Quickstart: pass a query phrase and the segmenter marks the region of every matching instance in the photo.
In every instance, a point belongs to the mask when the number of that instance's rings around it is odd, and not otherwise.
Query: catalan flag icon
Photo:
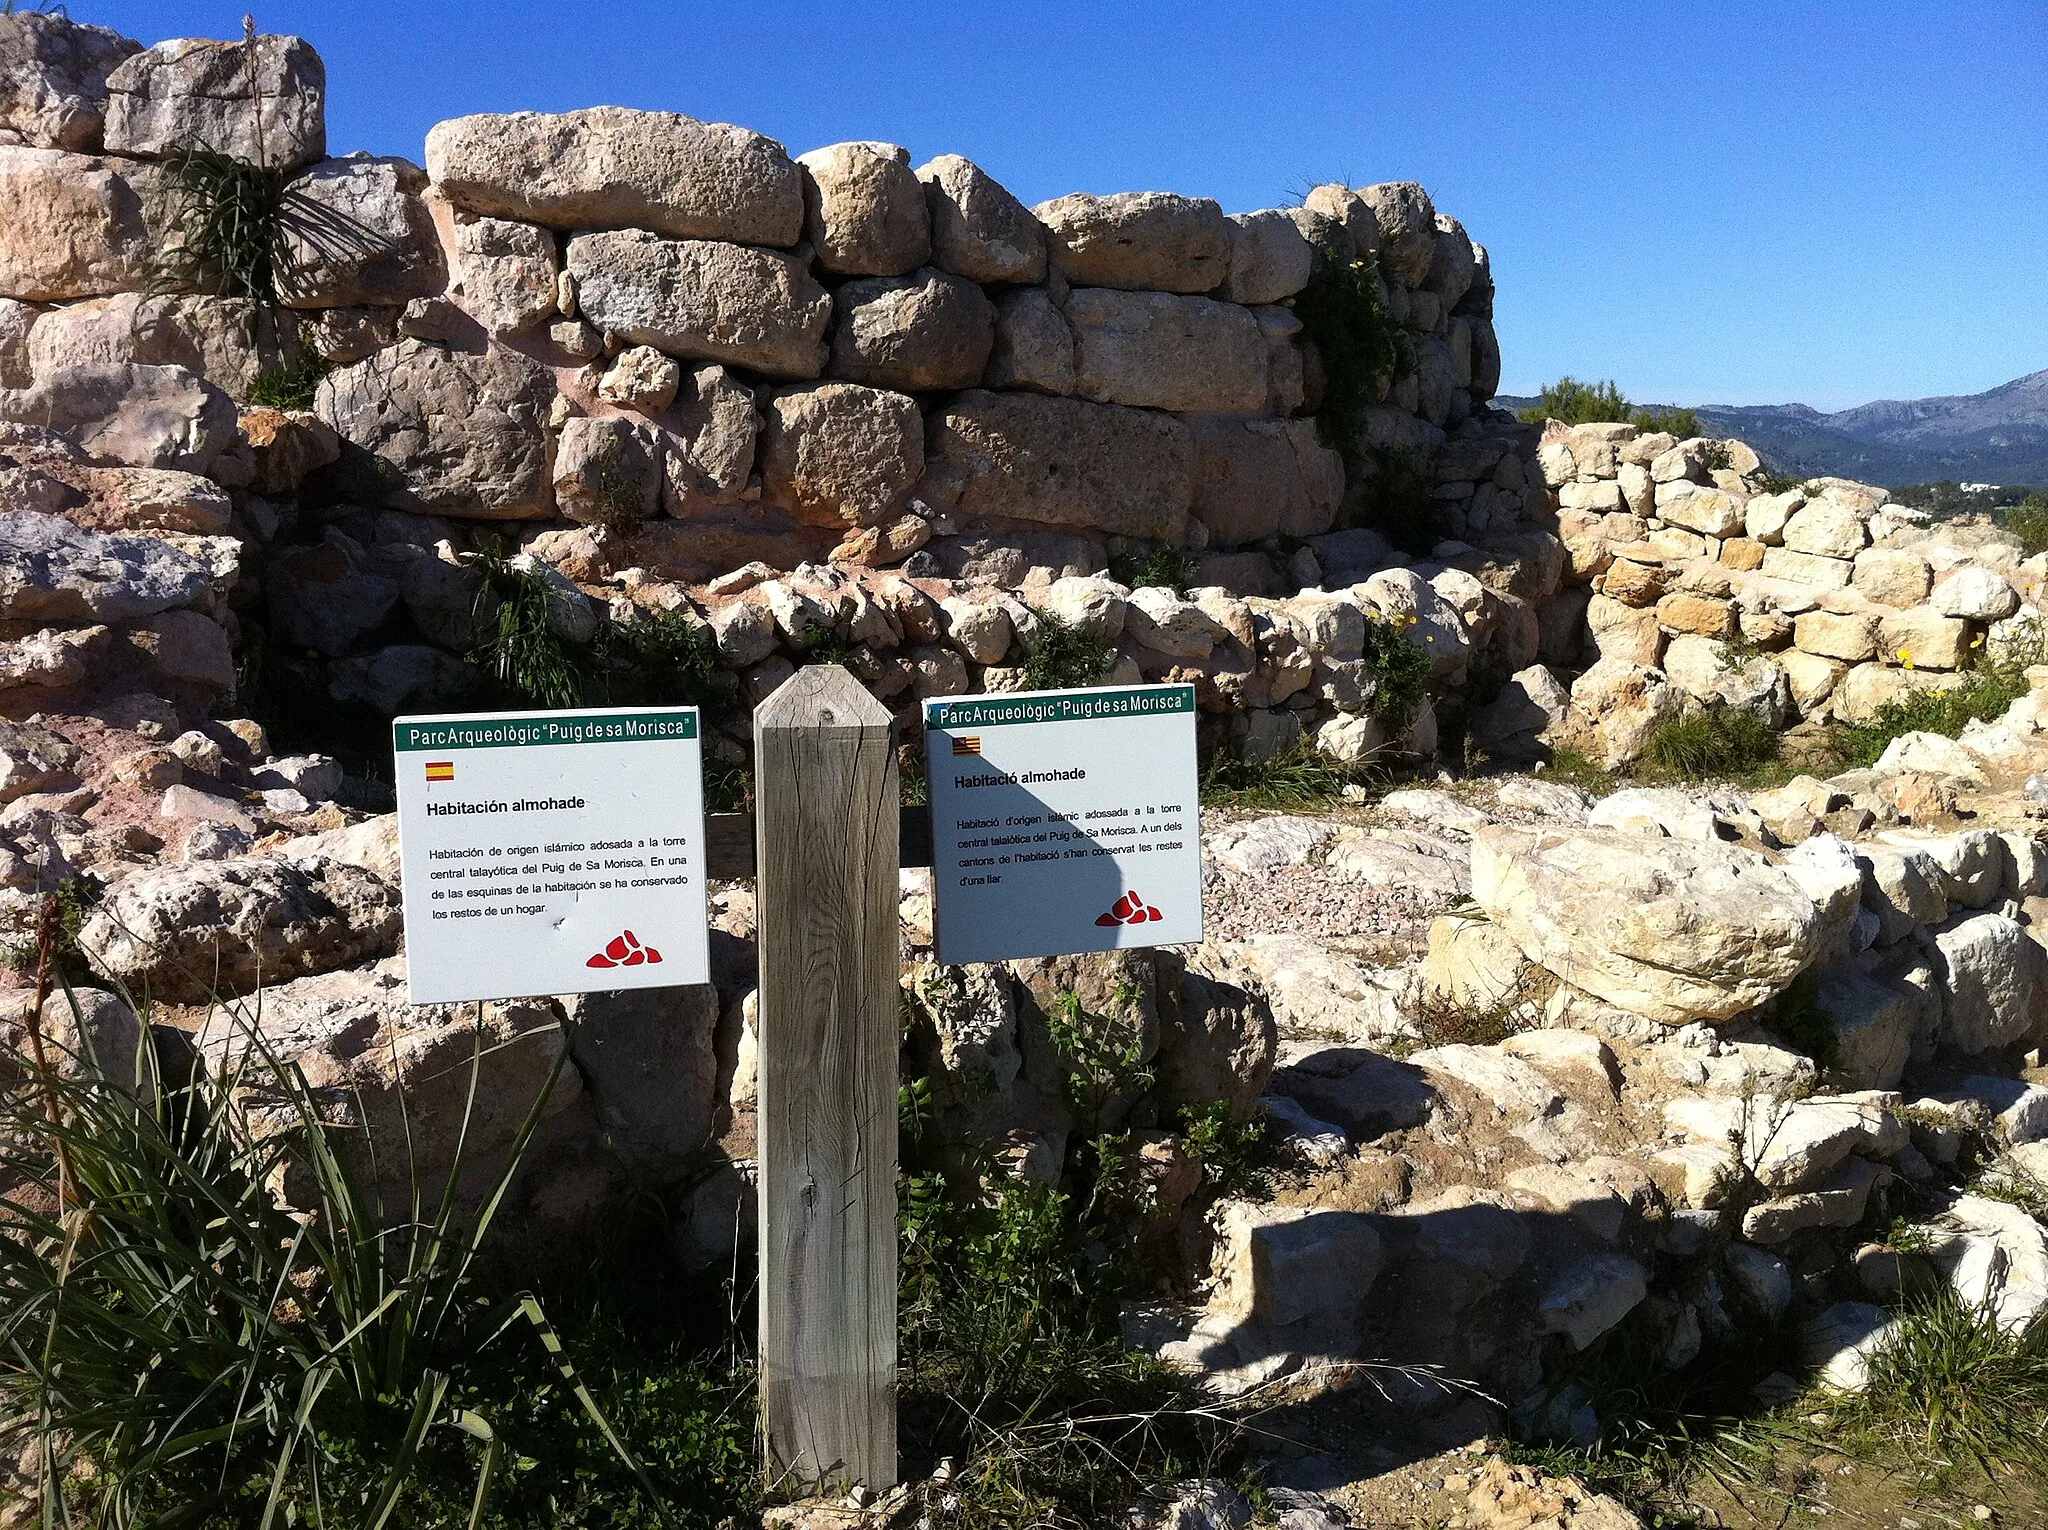
[[[425,767],[425,777],[429,783],[454,781],[454,761],[428,761]]]
[[[952,739],[952,752],[953,756],[980,755],[982,751],[982,743],[979,736],[960,736]]]

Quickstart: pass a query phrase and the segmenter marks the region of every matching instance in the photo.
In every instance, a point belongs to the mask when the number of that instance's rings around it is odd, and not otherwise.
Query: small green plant
[[[60,879],[50,900],[54,905],[50,919],[45,920],[50,934],[50,961],[54,971],[73,984],[90,980],[90,969],[77,943],[77,936],[101,890],[100,883],[76,876],[67,876]],[[24,975],[35,975],[41,954],[40,930],[29,930],[23,940],[0,946],[0,962]]]
[[[1394,1050],[1404,1055],[1412,1051],[1449,1045],[1494,1046],[1541,1023],[1532,1003],[1537,991],[1528,977],[1489,1000],[1476,995],[1457,997],[1434,988],[1425,988],[1408,1007],[1406,1017],[1414,1027],[1414,1040],[1399,1043]]]
[[[1401,358],[1400,329],[1386,310],[1376,269],[1370,260],[1347,263],[1324,251],[1303,291],[1297,297],[1293,308],[1322,363],[1325,395],[1316,420],[1322,440],[1345,456],[1349,465],[1357,460],[1368,410],[1379,400],[1385,379],[1396,370]]]
[[[723,708],[731,701],[730,680],[719,664],[715,638],[709,627],[680,610],[642,611],[634,621],[610,623],[596,656],[598,689],[605,703],[666,706],[697,706],[709,712]]]
[[[1732,467],[1732,452],[1727,442],[1722,440],[1706,440],[1699,443],[1698,454],[1702,466],[1711,472],[1726,470]]]
[[[1909,692],[1884,703],[1867,722],[1841,725],[1834,733],[1834,741],[1847,765],[1862,767],[1874,764],[1894,739],[1906,733],[1924,731],[1957,738],[1971,721],[1994,721],[2030,690],[2025,670],[2042,659],[2042,642],[2038,633],[2029,641],[2023,638],[1995,656],[1981,654],[1954,686]]]
[[[1143,1029],[1133,1014],[1139,999],[1135,994],[1116,994],[1112,1001],[1122,1014],[1097,1013],[1087,1009],[1073,990],[1059,992],[1046,1016],[1048,1035],[1066,1066],[1064,1088],[1069,1105],[1085,1133],[1092,1134],[1100,1130],[1116,1101],[1128,1104],[1152,1089],[1153,1077],[1143,1058]]]
[[[1219,1194],[1229,1196],[1262,1193],[1268,1188],[1274,1143],[1270,1120],[1263,1107],[1257,1108],[1246,1122],[1233,1122],[1227,1101],[1215,1101],[1204,1105],[1183,1107],[1176,1125],[1186,1151],[1203,1165],[1205,1183]]]
[[[160,286],[203,291],[218,296],[251,299],[269,308],[278,306],[286,235],[291,213],[289,173],[206,148],[183,146],[166,155],[164,166],[172,194],[171,228],[178,230],[181,242],[164,255]]]
[[[1520,411],[1518,417],[1526,423],[1542,423],[1549,418],[1571,425],[1608,422],[1629,422],[1632,417],[1631,404],[1612,380],[1589,384],[1567,374],[1557,382],[1542,388],[1539,402]]]
[[[1365,634],[1361,656],[1376,685],[1368,711],[1393,739],[1401,737],[1413,722],[1427,696],[1427,684],[1435,661],[1430,651],[1407,640],[1411,622],[1367,615],[1364,622]]]
[[[1749,476],[1759,493],[1775,495],[1786,494],[1803,489],[1806,479],[1797,476],[1781,474],[1767,469],[1763,469]]]
[[[1057,616],[1042,612],[1037,615],[1037,629],[1026,645],[1026,687],[1036,690],[1070,689],[1097,684],[1112,666],[1115,656],[1111,644],[1099,635],[1078,629]]]
[[[313,408],[318,384],[327,373],[327,361],[316,351],[308,347],[295,363],[283,367],[266,369],[259,373],[251,385],[247,401],[250,405],[290,411],[304,411]]]
[[[1751,775],[1778,760],[1780,741],[1777,731],[1759,714],[1737,707],[1709,707],[1691,716],[1664,722],[1653,731],[1644,756],[1649,773],[1665,779],[1690,781]]]
[[[477,556],[485,579],[477,594],[476,616],[481,638],[469,657],[512,693],[541,708],[574,708],[584,703],[587,682],[573,646],[557,631],[552,609],[561,598],[538,560],[519,567],[497,551],[486,549]]]
[[[1184,593],[1196,576],[1197,559],[1186,550],[1164,543],[1154,543],[1140,551],[1127,552],[1110,558],[1110,574],[1112,579],[1132,590],[1150,587],[1166,588],[1178,593]]]
[[[1362,524],[1386,537],[1396,548],[1415,556],[1427,555],[1447,533],[1444,502],[1435,497],[1436,479],[1429,461],[1419,452],[1399,447],[1375,447],[1365,454],[1361,486]]]
[[[1867,1388],[1841,1403],[1845,1425],[1870,1430],[1913,1458],[1971,1462],[1993,1478],[2018,1465],[2039,1473],[2048,1467],[2048,1324],[2036,1323],[2017,1335],[2003,1330],[1993,1311],[1965,1304],[1946,1288],[1909,1306],[1890,1335],[1869,1359]]]
[[[1835,1015],[1819,1002],[1819,975],[1814,969],[1800,973],[1776,999],[1766,1026],[1791,1048],[1812,1058],[1824,1080],[1840,1070],[1841,1058]]]
[[[1388,780],[1383,768],[1341,761],[1317,748],[1312,740],[1305,737],[1261,759],[1251,760],[1220,750],[1211,758],[1202,778],[1202,799],[1205,804],[1257,808],[1293,807],[1342,800],[1346,787],[1384,788]]]

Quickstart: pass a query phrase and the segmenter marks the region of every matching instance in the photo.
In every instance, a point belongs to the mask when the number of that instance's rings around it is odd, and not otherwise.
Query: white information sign
[[[1201,941],[1203,929],[1194,689],[1186,684],[960,697],[927,701],[925,712],[938,960],[953,964]]]
[[[694,707],[472,714],[399,718],[393,721],[409,995],[414,1003],[429,1003],[709,982],[700,720]]]

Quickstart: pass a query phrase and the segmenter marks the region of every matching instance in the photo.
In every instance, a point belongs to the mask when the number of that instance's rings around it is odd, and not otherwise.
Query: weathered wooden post
[[[891,715],[850,674],[835,665],[803,668],[755,712],[757,915],[759,942],[758,1130],[760,1275],[760,1381],[770,1481],[801,1486],[855,1481],[879,1490],[896,1482],[898,971],[898,780]]]

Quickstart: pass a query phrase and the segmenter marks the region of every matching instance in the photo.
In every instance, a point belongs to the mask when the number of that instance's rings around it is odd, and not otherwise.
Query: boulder
[[[553,232],[532,224],[464,213],[454,219],[453,270],[448,294],[493,336],[508,337],[525,333],[559,317],[558,296],[559,261]]]
[[[1277,535],[1308,537],[1328,532],[1344,492],[1343,458],[1322,444],[1314,421],[1196,415],[1187,420],[1194,451],[1193,515],[1207,528],[1211,545],[1225,547],[1261,541]]]
[[[819,265],[836,274],[859,276],[891,276],[905,273],[925,263],[931,256],[931,228],[924,187],[910,167],[908,151],[896,145],[863,140],[827,146],[799,156],[805,207],[804,235]]]
[[[809,525],[834,526],[874,524],[891,515],[924,468],[924,424],[915,401],[905,395],[848,383],[833,382],[784,389],[768,396],[762,443],[763,495]]]
[[[668,407],[680,388],[681,370],[680,365],[650,346],[631,346],[620,353],[600,378],[596,392],[604,401],[645,414],[652,414]]]
[[[145,625],[129,632],[129,643],[147,659],[155,674],[165,680],[195,686],[217,695],[234,691],[237,683],[237,670],[232,644],[221,624],[194,610],[172,610],[153,617]]]
[[[1437,240],[1436,213],[1426,190],[1415,182],[1393,182],[1358,188],[1356,196],[1370,211],[1379,233],[1379,265],[1389,278],[1411,288],[1423,286],[1435,261]]]
[[[718,989],[707,984],[667,988],[584,993],[560,1001],[570,1022],[570,1054],[593,1101],[606,1145],[643,1179],[655,1185],[670,1184],[696,1164],[713,1133],[719,1067],[714,1045],[720,1012]]]
[[[394,644],[368,654],[333,662],[326,671],[326,692],[337,703],[359,705],[380,716],[467,709],[479,699],[481,671],[453,655],[424,644]]]
[[[575,282],[581,311],[588,320],[631,343],[649,345],[679,358],[726,362],[785,378],[815,378],[825,362],[824,334],[831,315],[832,301],[797,258],[774,251],[709,241],[665,239],[642,229],[575,235],[567,245],[567,269]]]
[[[88,364],[176,365],[187,369],[236,397],[245,397],[263,371],[288,369],[305,357],[296,319],[265,310],[252,300],[185,294],[126,293],[69,304],[41,316],[28,342],[28,356],[35,376],[46,376],[66,367]]]
[[[40,302],[58,301],[147,288],[155,277],[158,242],[146,218],[146,200],[156,197],[154,182],[138,169],[61,151],[0,143],[0,200],[11,212],[0,232],[0,296]]]
[[[0,297],[0,389],[22,389],[31,385],[34,375],[31,335],[43,311],[18,299]]]
[[[2044,977],[2042,950],[2015,921],[1995,913],[1977,913],[1961,917],[1933,932],[1943,990],[1944,1040],[1960,1052],[1975,1054],[2026,1039],[2036,1031],[2040,1017],[2037,1005]]]
[[[454,351],[409,338],[367,360],[330,372],[317,388],[315,411],[354,450],[335,468],[357,499],[428,513],[480,519],[542,519],[553,512],[550,466],[551,444],[544,428],[555,394],[553,374],[536,362],[494,345],[480,352]]]
[[[995,332],[984,378],[989,388],[1025,390],[1059,396],[1072,393],[1075,379],[1074,339],[1067,319],[1042,288],[1032,288],[1006,293],[997,301]]]
[[[0,513],[0,618],[41,622],[68,620],[131,622],[199,600],[209,589],[208,569],[198,560],[161,540],[148,536],[102,535],[84,529],[63,518],[32,511]]]
[[[969,390],[935,412],[927,426],[928,479],[939,478],[958,490],[957,507],[962,514],[999,516],[1179,543],[1185,532],[1193,487],[1193,454],[1189,430],[1180,420],[1156,412],[1075,400]]]
[[[1971,635],[1968,623],[1958,618],[1943,615],[1929,607],[1921,606],[1887,613],[1880,622],[1880,651],[1885,660],[1912,669],[1953,671],[1965,668],[1971,656]]]
[[[561,514],[582,523],[625,531],[657,512],[663,481],[663,454],[656,432],[648,425],[623,416],[576,417],[565,422],[556,445],[552,482],[556,505]]]
[[[1816,1379],[1826,1389],[1853,1394],[1867,1389],[1871,1359],[1889,1341],[1901,1320],[1866,1302],[1839,1302],[1825,1309],[1801,1328],[1798,1338],[1803,1359],[1816,1370]]]
[[[1045,229],[1023,204],[978,166],[958,155],[940,155],[917,168],[915,175],[924,188],[929,220],[932,264],[976,283],[1038,284],[1045,279],[1047,264]]]
[[[1226,278],[1230,259],[1230,227],[1216,202],[1159,192],[1131,192],[1102,196],[1075,194],[1041,204],[1033,210],[1046,230],[1051,267],[1076,287],[1191,293],[1208,293]]]
[[[24,392],[0,396],[0,418],[59,432],[81,449],[89,461],[102,465],[165,469],[207,475],[236,441],[236,409],[226,393],[184,367],[105,364],[68,366],[44,376]]]
[[[1825,500],[1810,502],[1789,517],[1782,531],[1783,546],[1795,552],[1837,559],[1853,559],[1866,547],[1868,538],[1863,520],[1847,507]]]
[[[1940,869],[1924,849],[1858,845],[1857,856],[1865,877],[1861,905],[1879,918],[1878,943],[1891,944],[1910,936],[1916,927],[1937,925],[1947,918],[1948,905]]]
[[[398,938],[401,922],[397,892],[379,878],[356,868],[313,857],[294,861],[258,858],[174,865],[134,874],[117,883],[79,931],[79,944],[98,967],[134,991],[172,1002],[204,1003],[389,953]]]
[[[1220,300],[1252,306],[1281,303],[1304,290],[1314,270],[1316,251],[1302,235],[1289,210],[1267,210],[1229,216],[1230,265],[1227,276],[1214,293]]]
[[[291,182],[286,191],[291,211],[278,257],[278,289],[291,308],[331,308],[357,304],[397,304],[438,294],[447,282],[442,249],[430,215],[419,194],[426,186],[425,174],[404,159],[357,156],[315,164]]]
[[[1533,830],[1494,826],[1472,831],[1472,896],[1517,942],[1530,960],[1611,1004],[1669,1025],[1729,1018],[1776,995],[1818,954],[1824,921],[1797,880],[1756,853],[1735,846],[1646,837],[1617,830]]]
[[[1917,606],[1925,599],[1930,587],[1930,569],[1925,557],[1915,549],[1871,547],[1855,554],[1851,584],[1869,600],[1901,609]]]
[[[1238,987],[1183,970],[1172,988],[1164,986],[1159,1057],[1156,1072],[1159,1102],[1170,1109],[1183,1106],[1198,1110],[1217,1103],[1225,1104],[1232,1122],[1249,1121],[1271,1075],[1277,1047],[1277,1027],[1266,1001]]]
[[[1211,1315],[1239,1327],[1286,1333],[1282,1347],[1306,1352],[1348,1356],[1357,1344],[1366,1297],[1380,1272],[1384,1257],[1382,1241],[1370,1217],[1350,1212],[1278,1207],[1233,1201],[1221,1210],[1216,1288],[1209,1305]]]
[[[804,210],[801,174],[778,143],[756,132],[670,113],[605,106],[563,113],[476,114],[439,122],[427,133],[426,165],[435,186],[459,209],[566,230],[639,228],[677,240],[715,240],[788,248],[802,237]]]
[[[1948,616],[1977,621],[1996,621],[2012,615],[2020,605],[2019,596],[2005,576],[1995,569],[1966,563],[1944,575],[1934,584],[1928,601],[1934,609]]]
[[[19,10],[0,16],[0,138],[31,146],[91,153],[102,148],[108,74],[140,50],[140,45],[107,28],[74,22],[60,10],[40,11]]]
[[[1584,1350],[1641,1304],[1648,1294],[1648,1272],[1635,1260],[1620,1254],[1604,1253],[1585,1256],[1559,1272],[1537,1299],[1534,1324],[1539,1332],[1561,1334],[1574,1352]]]
[[[1667,683],[1661,672],[1621,658],[1604,657],[1578,677],[1571,689],[1574,728],[1583,735],[1594,758],[1610,771],[1641,756],[1658,726],[1679,716],[1684,704],[1682,694]]]
[[[981,383],[995,336],[996,308],[973,281],[927,268],[906,277],[869,278],[846,283],[832,297],[835,318],[828,370],[832,376],[875,387],[911,390],[960,389]]]
[[[1288,209],[1297,226],[1311,243],[1346,265],[1373,258],[1379,248],[1380,230],[1371,206],[1357,192],[1340,183],[1330,182],[1311,188],[1299,209]]]
[[[127,58],[106,77],[105,146],[111,153],[157,159],[187,148],[203,148],[274,168],[289,169],[321,159],[326,153],[324,64],[312,46],[300,37],[263,34],[251,44],[197,39],[169,40]]]
[[[1245,308],[1204,298],[1166,293],[1084,289],[1072,293],[1064,309],[1075,340],[1075,394],[1096,402],[1125,404],[1187,412],[1255,412],[1264,409],[1268,386],[1267,343],[1256,319]]]

